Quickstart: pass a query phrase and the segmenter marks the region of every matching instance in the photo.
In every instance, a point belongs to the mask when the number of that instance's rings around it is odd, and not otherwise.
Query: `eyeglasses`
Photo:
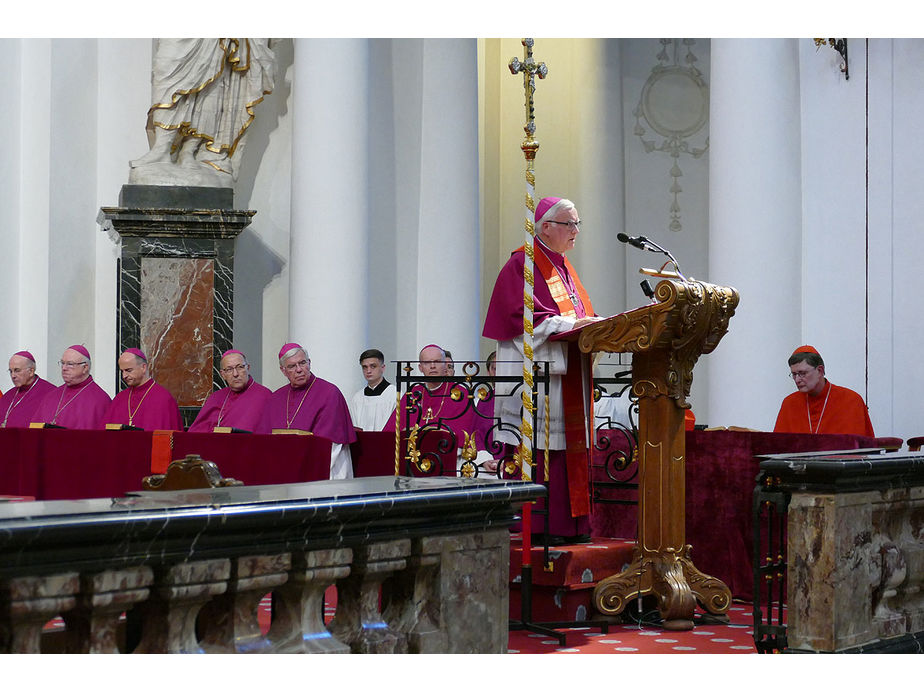
[[[432,360],[430,361],[419,361],[420,366],[434,366],[445,362],[442,360]]]
[[[808,377],[808,376],[815,368],[806,371],[802,371],[790,372],[789,377],[794,380],[799,379],[804,379]]]
[[[581,220],[573,221],[559,222],[561,221],[547,220],[551,223],[572,227],[577,230],[581,225]]]
[[[220,372],[227,374],[235,373],[241,371],[241,372],[246,370],[247,366],[246,364],[240,364],[238,365],[232,366],[220,369]]]
[[[304,369],[308,367],[308,361],[304,359],[294,364],[290,364],[283,367],[288,372],[293,372],[300,368]]]
[[[87,363],[87,361],[76,362],[68,361],[64,361],[62,360],[58,362],[62,368],[73,368]]]

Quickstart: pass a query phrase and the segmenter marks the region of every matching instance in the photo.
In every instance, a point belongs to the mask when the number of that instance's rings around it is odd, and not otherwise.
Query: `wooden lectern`
[[[655,288],[656,303],[620,314],[560,336],[563,340],[576,341],[584,359],[596,351],[632,353],[632,389],[639,402],[639,483],[638,534],[631,564],[621,573],[602,579],[595,588],[593,602],[601,613],[612,615],[620,614],[633,596],[657,595],[658,607],[666,629],[690,630],[697,599],[710,614],[723,615],[731,604],[731,592],[721,580],[701,573],[693,565],[690,545],[685,544],[685,415],[694,366],[700,354],[711,353],[725,333],[739,300],[737,290],[693,280],[663,279]]]

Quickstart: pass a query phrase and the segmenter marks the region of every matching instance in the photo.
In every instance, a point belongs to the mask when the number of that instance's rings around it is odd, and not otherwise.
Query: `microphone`
[[[621,242],[626,243],[640,249],[663,254],[667,256],[673,264],[680,278],[687,281],[680,270],[679,264],[670,252],[656,243],[643,236],[630,237],[623,233],[617,233],[617,239]]]
[[[643,236],[631,237],[621,232],[617,234],[617,240],[643,250],[650,250],[651,248],[648,239]]]
[[[649,300],[653,303],[657,303],[654,292],[648,280],[644,280],[639,283],[643,292]]]

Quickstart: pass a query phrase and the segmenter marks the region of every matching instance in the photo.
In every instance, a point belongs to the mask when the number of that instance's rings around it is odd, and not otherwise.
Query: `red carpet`
[[[583,628],[559,629],[567,635],[565,647],[560,646],[558,639],[524,630],[509,632],[508,652],[515,654],[577,653],[588,654],[736,654],[757,653],[752,636],[753,632],[751,604],[735,602],[729,609],[729,624],[718,624],[699,621],[703,614],[698,611],[694,619],[697,624],[691,631],[666,631],[658,625],[644,625],[636,623],[610,624],[608,633],[602,633],[599,628]]]

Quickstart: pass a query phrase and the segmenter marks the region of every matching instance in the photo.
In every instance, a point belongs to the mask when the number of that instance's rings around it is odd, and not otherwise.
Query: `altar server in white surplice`
[[[386,366],[383,353],[377,349],[368,349],[360,355],[359,360],[367,386],[353,395],[350,404],[351,418],[355,426],[365,431],[381,431],[394,411],[396,402],[396,388],[384,378]]]

